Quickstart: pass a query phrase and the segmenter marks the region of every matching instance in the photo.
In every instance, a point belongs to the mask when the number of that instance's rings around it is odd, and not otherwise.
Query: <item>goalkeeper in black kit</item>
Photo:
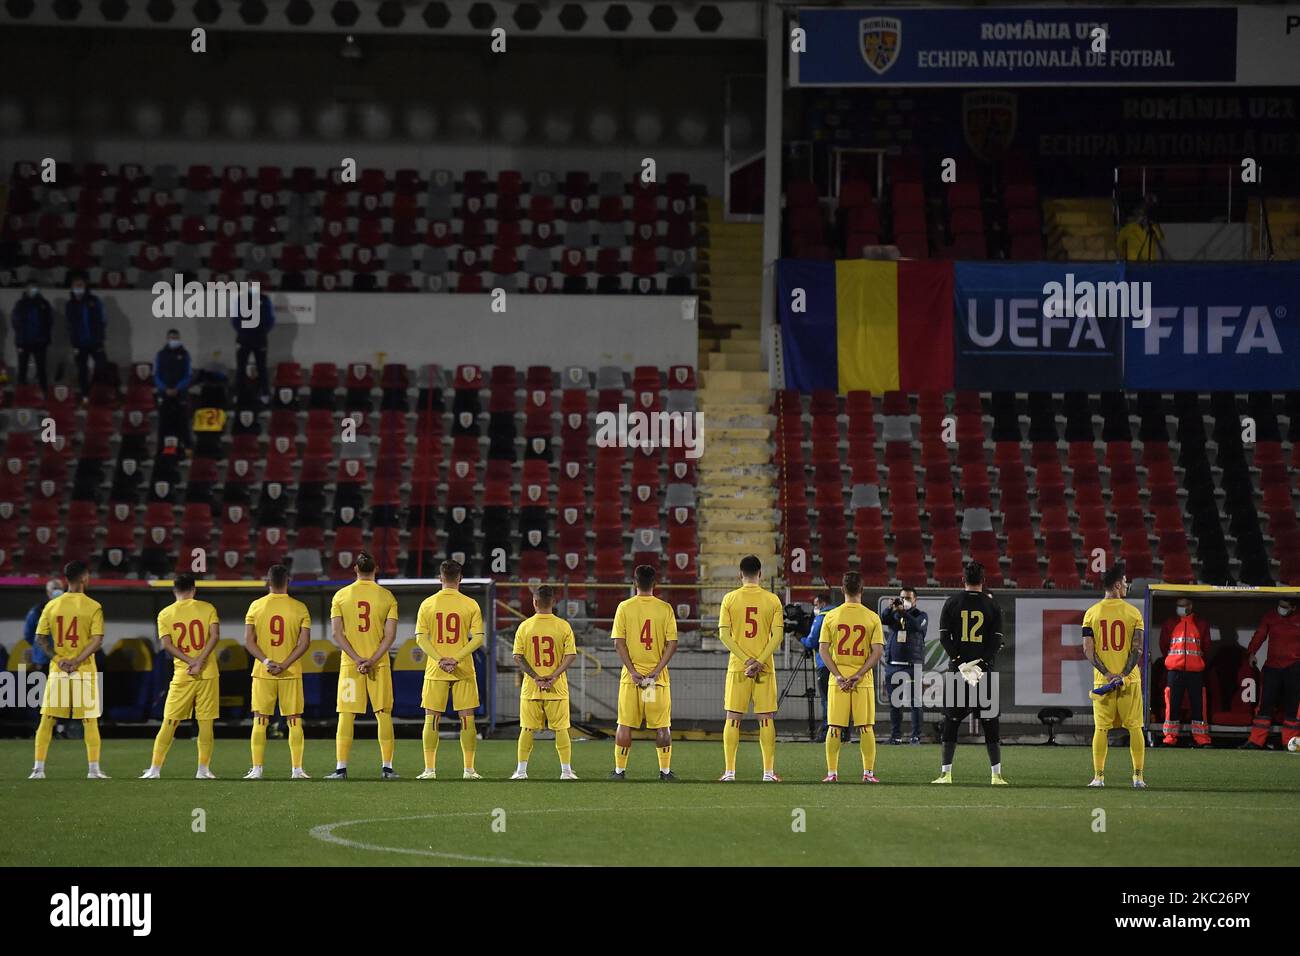
[[[984,568],[979,562],[971,561],[965,567],[965,590],[946,601],[940,616],[940,642],[949,659],[949,675],[945,683],[945,696],[941,775],[931,783],[952,784],[952,765],[961,721],[973,713],[979,716],[991,765],[991,784],[1007,785],[1001,774],[998,704],[993,659],[1003,643],[1002,612],[992,596],[984,590]]]

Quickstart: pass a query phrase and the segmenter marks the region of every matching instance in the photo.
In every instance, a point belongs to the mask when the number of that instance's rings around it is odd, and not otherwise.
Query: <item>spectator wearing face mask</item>
[[[1297,599],[1285,597],[1278,601],[1277,607],[1264,615],[1247,648],[1247,658],[1252,660],[1264,642],[1268,644],[1266,660],[1261,671],[1259,703],[1249,738],[1242,749],[1263,749],[1271,730],[1272,716],[1280,701],[1283,705],[1282,744],[1284,749],[1293,737],[1300,735],[1300,621],[1295,613]]]
[[[104,348],[107,324],[101,300],[89,291],[84,275],[78,274],[72,280],[69,300],[64,309],[71,343],[75,351],[79,390],[83,401],[88,401],[92,378],[88,363],[93,359],[94,364],[93,381],[100,382],[105,380],[108,362]]]
[[[38,636],[36,630],[46,604],[64,593],[61,580],[52,579],[47,582],[45,589],[46,597],[40,600],[28,611],[24,626],[24,636],[32,646],[31,659],[32,669],[44,671],[48,666],[53,651],[50,635]]]
[[[189,423],[188,390],[193,378],[190,354],[183,346],[179,330],[169,328],[165,347],[156,354],[154,362],[154,377],[159,406],[158,427],[158,446],[160,454],[165,447],[166,437],[176,437],[179,448],[189,448]]]
[[[886,666],[886,682],[890,700],[891,744],[902,744],[902,719],[905,708],[911,715],[911,729],[910,744],[920,745],[923,721],[923,710],[921,704],[921,676],[924,665],[925,643],[928,627],[928,615],[917,607],[915,588],[903,587],[882,616],[882,621],[887,633],[884,659]],[[898,706],[901,702],[908,706]]]
[[[37,381],[43,391],[47,391],[47,352],[51,339],[53,312],[49,303],[40,293],[39,287],[34,283],[30,283],[22,296],[15,304],[11,318],[18,358],[18,385],[24,385],[27,381],[27,368],[29,358],[35,367]]]
[[[1194,613],[1192,601],[1186,596],[1178,598],[1174,615],[1163,622],[1160,634],[1160,645],[1166,671],[1166,684],[1164,692],[1165,716],[1163,727],[1163,744],[1176,747],[1181,726],[1180,717],[1184,697],[1190,705],[1191,731],[1194,746],[1207,747],[1212,743],[1206,718],[1208,711],[1205,693],[1204,673],[1208,662],[1210,628],[1207,621]]]

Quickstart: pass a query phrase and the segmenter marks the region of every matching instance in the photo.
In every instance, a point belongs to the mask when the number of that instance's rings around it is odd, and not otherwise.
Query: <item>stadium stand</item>
[[[73,182],[44,186],[34,161],[14,162],[0,227],[0,286],[16,286],[32,275],[44,285],[65,285],[70,271],[86,271],[93,286],[111,289],[145,287],[177,271],[197,280],[257,280],[269,289],[306,290],[476,292],[491,287],[513,291],[689,294],[694,286],[697,202],[705,192],[684,173],[668,172],[660,183],[645,183],[616,172],[569,171],[556,188],[556,174],[541,171],[528,180],[517,170],[502,170],[494,179],[482,170],[361,169],[355,183],[341,181],[338,169],[190,165],[183,175],[170,163],[148,169],[132,162],[112,171],[102,163],[82,163]]]

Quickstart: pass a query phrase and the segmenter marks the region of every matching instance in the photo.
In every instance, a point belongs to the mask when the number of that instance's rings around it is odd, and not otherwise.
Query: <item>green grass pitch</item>
[[[0,865],[538,865],[1270,865],[1292,864],[1300,839],[1300,757],[1283,752],[1148,750],[1148,792],[1130,790],[1127,746],[1111,748],[1107,790],[1089,790],[1090,752],[1084,747],[1005,747],[1003,760],[1009,787],[991,788],[982,744],[963,744],[957,752],[954,787],[933,786],[939,755],[937,746],[879,747],[878,787],[860,784],[857,744],[843,748],[840,784],[823,786],[823,747],[786,741],[777,746],[781,784],[760,784],[758,744],[742,743],[738,784],[720,785],[721,743],[679,743],[673,749],[678,785],[660,783],[651,742],[634,743],[627,784],[609,782],[613,741],[574,742],[573,765],[581,780],[561,783],[552,740],[538,739],[526,783],[506,780],[516,761],[512,740],[480,741],[477,762],[485,781],[462,781],[458,742],[443,738],[439,751],[440,780],[416,781],[423,764],[419,740],[398,739],[395,765],[403,779],[381,782],[376,741],[360,735],[352,751],[352,779],[340,784],[319,779],[333,768],[333,740],[309,739],[305,764],[313,780],[290,782],[287,742],[270,741],[264,782],[244,782],[249,750],[243,740],[219,739],[212,766],[220,781],[194,781],[195,742],[176,741],[160,782],[135,780],[149,761],[149,740],[105,740],[102,764],[112,781],[87,781],[81,741],[53,741],[44,782],[26,781],[33,753],[29,741],[0,740]],[[203,810],[206,832],[193,832],[194,811]],[[1105,832],[1095,832],[1097,809],[1105,810]]]

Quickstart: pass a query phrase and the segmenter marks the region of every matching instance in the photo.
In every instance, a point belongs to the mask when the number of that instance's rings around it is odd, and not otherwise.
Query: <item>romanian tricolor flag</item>
[[[785,387],[803,392],[829,388],[842,394],[852,391],[951,391],[953,387],[953,263],[945,261],[881,261],[859,260],[824,261],[783,259],[778,264],[778,303],[781,326]]]

